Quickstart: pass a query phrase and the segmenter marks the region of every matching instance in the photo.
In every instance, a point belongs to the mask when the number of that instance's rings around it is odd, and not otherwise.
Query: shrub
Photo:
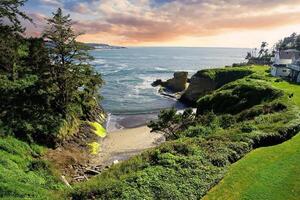
[[[266,101],[271,101],[283,95],[284,94],[280,91],[271,87],[266,84],[262,84],[258,85],[257,83],[252,80],[247,81],[243,80],[241,81],[237,81],[233,83],[228,84],[216,91],[212,94],[203,97],[198,100],[197,111],[197,115],[202,114],[208,111],[213,111],[214,113],[221,114],[223,113],[234,114],[240,113],[242,111],[252,107]]]
[[[232,115],[228,114],[224,114],[226,115],[222,115],[219,117],[219,121],[220,127],[225,128],[225,129],[228,128],[236,123],[236,117]]]
[[[249,133],[257,129],[253,124],[247,123],[243,123],[240,129],[242,132]]]

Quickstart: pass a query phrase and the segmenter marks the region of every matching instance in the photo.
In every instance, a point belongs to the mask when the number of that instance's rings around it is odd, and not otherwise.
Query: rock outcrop
[[[195,105],[199,97],[204,95],[211,91],[215,90],[217,85],[216,84],[214,80],[208,77],[200,75],[197,73],[191,77],[189,86],[185,92],[183,94],[179,100],[189,105]]]
[[[163,81],[159,79],[153,82],[152,85],[154,87],[159,86],[159,85],[165,88],[170,91],[175,93],[177,92],[181,92],[185,90],[187,86],[188,78],[188,72],[183,72],[183,71],[181,72],[175,72],[173,78],[166,81]]]
[[[183,94],[179,100],[186,104],[191,105],[189,106],[194,106],[196,105],[199,98],[214,90],[219,88],[228,83],[244,77],[253,73],[249,70],[245,68],[225,68],[223,69],[217,69],[203,70],[199,71],[194,75],[191,77],[189,86]]]

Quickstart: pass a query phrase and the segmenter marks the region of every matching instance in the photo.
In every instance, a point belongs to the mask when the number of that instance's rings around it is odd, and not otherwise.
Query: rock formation
[[[166,81],[163,81],[159,79],[153,82],[152,85],[154,87],[159,86],[159,85],[165,88],[170,91],[175,93],[177,92],[181,92],[185,90],[187,86],[188,78],[188,72],[183,72],[183,71],[181,72],[175,72],[173,78]]]
[[[244,77],[253,73],[249,70],[242,68],[222,68],[224,69],[204,70],[198,71],[196,74],[191,77],[189,86],[183,94],[179,100],[189,105],[194,106],[196,105],[199,98],[214,90],[219,88],[228,83]]]
[[[216,85],[217,86],[214,80],[208,77],[204,76],[202,76],[197,73],[191,77],[189,86],[185,92],[183,94],[180,99],[180,101],[190,105],[194,105],[200,96],[202,96],[207,93],[216,89]]]

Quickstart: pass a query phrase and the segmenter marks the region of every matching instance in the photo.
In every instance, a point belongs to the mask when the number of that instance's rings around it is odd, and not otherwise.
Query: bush
[[[237,81],[233,83],[228,84],[216,91],[212,94],[201,98],[198,100],[197,109],[197,114],[199,115],[204,113],[208,111],[213,111],[214,113],[221,114],[225,113],[232,114],[236,114],[242,112],[242,111],[264,102],[269,102],[283,95],[282,92],[271,87],[266,84],[261,84],[259,85],[255,82],[251,80],[243,80],[241,81]]]
[[[222,115],[219,117],[219,121],[220,127],[221,127],[225,129],[228,128],[236,123],[236,117],[232,115],[228,114],[224,114],[226,115]]]
[[[257,129],[253,124],[247,123],[243,123],[240,129],[242,132],[249,133]]]

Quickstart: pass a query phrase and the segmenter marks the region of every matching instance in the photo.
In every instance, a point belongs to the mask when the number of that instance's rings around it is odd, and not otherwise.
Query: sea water
[[[100,92],[103,97],[102,104],[107,113],[110,113],[110,123],[108,127],[111,130],[126,127],[132,127],[137,126],[149,120],[154,118],[161,109],[173,107],[181,108],[185,106],[172,99],[162,96],[157,92],[158,88],[152,88],[151,83],[157,79],[165,80],[173,77],[173,73],[177,71],[187,71],[191,77],[197,70],[221,67],[244,61],[246,54],[249,49],[243,48],[196,48],[174,47],[131,47],[124,49],[104,49],[106,50],[97,49],[89,52],[95,59],[92,64],[98,72],[102,74],[105,84]]]

